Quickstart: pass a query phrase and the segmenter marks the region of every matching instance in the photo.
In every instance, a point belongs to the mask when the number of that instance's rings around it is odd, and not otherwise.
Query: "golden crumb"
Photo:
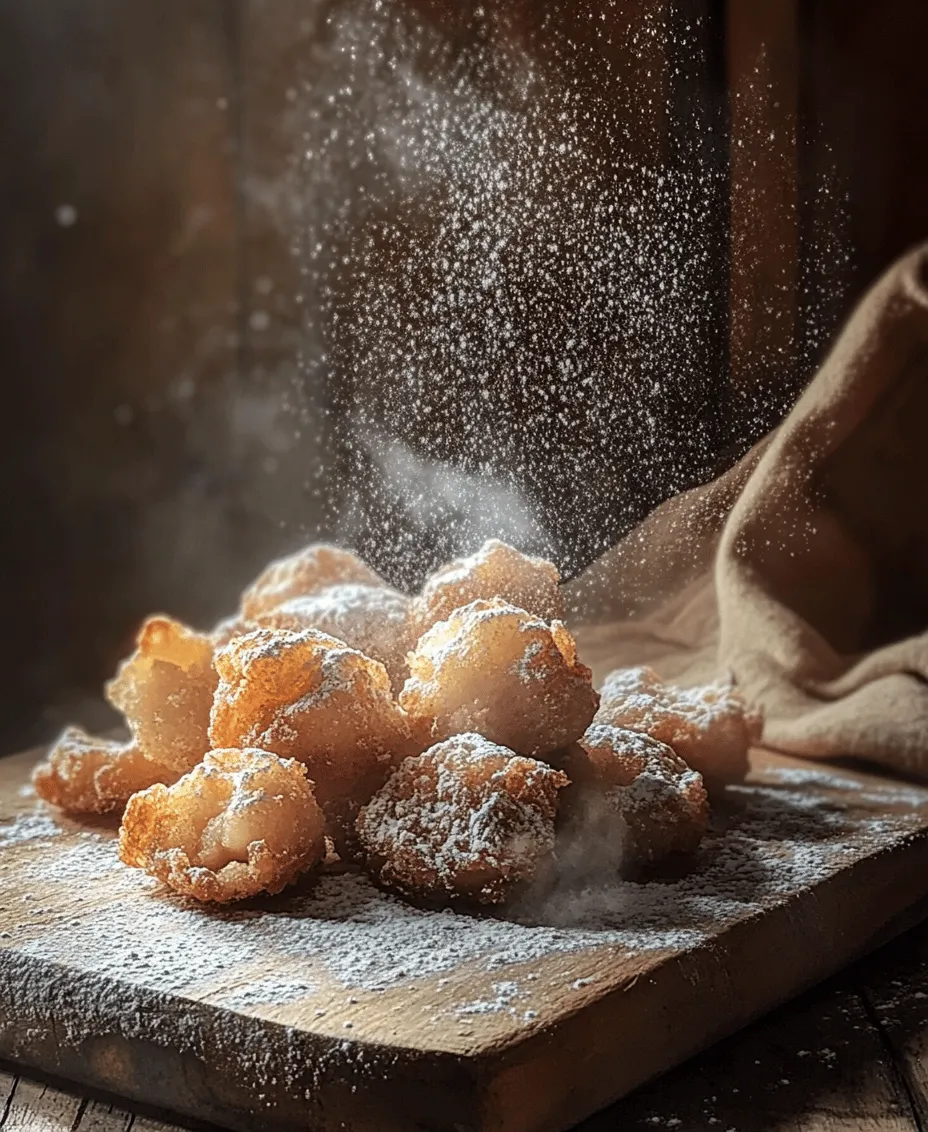
[[[170,786],[156,785],[130,798],[119,833],[119,855],[124,864],[146,871],[182,895],[203,901],[226,902],[249,898],[262,893],[276,894],[323,859],[325,854],[324,819],[303,766],[294,760],[282,760],[269,752],[253,749],[210,750],[201,764]]]

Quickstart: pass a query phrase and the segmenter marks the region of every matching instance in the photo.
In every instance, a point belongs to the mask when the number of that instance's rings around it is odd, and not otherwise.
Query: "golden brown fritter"
[[[525,756],[540,757],[579,738],[593,718],[600,698],[592,687],[590,670],[577,661],[575,642],[565,626],[556,620],[550,624],[500,600],[471,602],[431,628],[420,640],[409,660],[411,675],[400,696],[400,703],[409,716],[414,735],[423,745],[465,732],[476,732]]]
[[[38,796],[70,813],[79,814],[103,813],[123,808],[131,795],[156,783],[172,783],[179,777],[178,773],[145,757],[134,744],[92,736],[78,726],[67,727],[50,749],[46,758],[33,769],[32,780]]]
[[[407,653],[415,646],[416,636],[410,598],[382,585],[375,586],[358,583],[347,583],[328,587],[311,595],[292,599],[280,606],[255,616],[261,627],[298,631],[311,628],[329,635],[383,664],[390,676],[392,687],[398,692],[408,676]]]
[[[554,564],[546,560],[527,556],[499,540],[488,540],[474,555],[453,561],[442,567],[427,580],[416,603],[419,634],[423,633],[437,622],[449,618],[453,611],[478,599],[490,600],[497,598],[524,610],[545,621],[563,617],[563,601],[558,587],[559,573]]]
[[[385,587],[383,580],[351,551],[320,543],[311,545],[296,553],[272,562],[244,592],[241,601],[241,616],[250,620],[295,598],[308,596],[335,584],[357,583]]]
[[[220,677],[209,727],[213,747],[258,747],[284,757],[294,757],[306,764],[320,805],[333,822],[369,799],[399,761],[411,752],[407,720],[392,697],[387,672],[381,664],[321,632],[262,629],[236,639],[215,654]]]
[[[647,734],[671,746],[686,763],[700,772],[710,787],[743,779],[748,769],[748,751],[760,738],[763,720],[759,714],[748,709],[742,697],[732,687],[720,684],[683,688],[663,684],[652,669],[642,667],[615,671],[608,676],[603,686],[601,704],[595,720]]]
[[[573,855],[579,852],[596,865],[607,862],[619,870],[659,861],[671,854],[692,852],[698,846],[707,826],[710,808],[701,775],[687,766],[671,747],[643,733],[619,729],[608,724],[594,723],[578,743],[561,753],[557,761],[571,781],[561,797],[565,836],[561,839],[559,853],[568,844]]]
[[[323,818],[302,764],[256,749],[210,750],[203,762],[171,786],[156,785],[130,798],[119,834],[119,856],[126,865],[143,869],[182,895],[203,901],[226,902],[249,898],[263,892],[276,894],[325,857]]]
[[[197,633],[169,617],[158,615],[147,619],[137,636],[137,651],[124,662],[105,689],[108,700],[123,713],[132,732],[134,743],[146,758],[182,773],[198,763],[209,748],[207,733],[213,695],[218,678],[213,665],[213,643],[208,635]]]
[[[530,879],[554,847],[558,791],[568,783],[565,775],[536,760],[525,758],[478,735],[464,733],[438,744],[423,754],[406,759],[357,817],[357,831],[369,870],[380,882],[409,896],[444,899],[459,897],[483,903],[498,903],[505,899],[515,886]]]

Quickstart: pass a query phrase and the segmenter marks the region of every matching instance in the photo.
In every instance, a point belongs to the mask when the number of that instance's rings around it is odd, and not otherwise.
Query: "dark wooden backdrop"
[[[0,0],[0,358],[4,392],[0,569],[4,599],[0,679],[5,749],[48,734],[70,715],[99,718],[95,690],[125,651],[139,617],[158,607],[203,624],[230,609],[242,584],[267,559],[309,536],[336,531],[352,468],[344,440],[353,402],[375,394],[329,361],[342,338],[312,317],[314,289],[332,283],[300,274],[306,258],[293,253],[311,226],[303,153],[308,120],[333,74],[332,20],[364,5],[325,0]],[[778,2],[642,0],[629,4],[396,2],[396,12],[429,25],[461,51],[481,36],[519,45],[541,69],[560,66],[550,45],[588,34],[598,63],[581,75],[590,102],[621,98],[626,83],[654,85],[635,124],[642,146],[673,166],[701,159],[711,166],[715,259],[704,281],[717,300],[699,348],[703,373],[698,421],[685,395],[671,416],[670,450],[698,426],[706,442],[661,477],[644,465],[628,490],[635,448],[624,464],[596,460],[596,430],[581,436],[589,458],[584,498],[558,518],[558,448],[571,445],[570,427],[531,468],[527,486],[544,512],[563,562],[575,567],[670,492],[709,474],[782,413],[856,290],[905,245],[925,235],[926,164],[919,50],[928,15],[915,0]],[[625,30],[644,18],[688,22],[685,52],[667,36],[650,52],[615,48]],[[358,540],[375,559],[388,501],[362,493]],[[331,194],[356,193],[363,178],[347,160],[335,168]],[[424,539],[418,571],[446,549],[448,531]],[[591,12],[616,36],[592,39]],[[428,431],[405,438],[428,456]],[[840,195],[848,197],[839,240],[835,220]],[[417,572],[406,564],[395,579],[409,585]],[[729,126],[741,144],[729,166]]]

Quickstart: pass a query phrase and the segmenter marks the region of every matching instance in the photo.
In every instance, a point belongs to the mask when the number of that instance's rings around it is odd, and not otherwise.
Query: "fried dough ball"
[[[116,676],[105,686],[109,703],[124,713],[137,747],[147,758],[183,773],[200,761],[209,747],[207,732],[213,695],[218,679],[213,666],[213,645],[210,637],[196,632],[169,617],[157,615],[147,619],[137,636],[137,651],[121,665]]]
[[[243,592],[241,600],[241,613],[244,619],[252,619],[294,598],[308,596],[335,584],[358,583],[373,586],[385,586],[383,580],[351,551],[317,542],[298,552],[270,563],[254,582]]]
[[[476,734],[462,734],[436,745],[421,755],[407,758],[358,816],[357,829],[368,867],[378,881],[409,896],[445,899],[459,897],[483,903],[498,903],[505,899],[515,885],[530,879],[554,847],[558,790],[567,785],[567,776],[543,763],[523,757]]]
[[[501,600],[477,601],[455,611],[447,620],[436,623],[422,638],[409,658],[411,675],[399,698],[409,716],[414,735],[421,742],[436,742],[462,732],[476,732],[525,756],[539,757],[579,739],[592,719],[600,699],[592,687],[590,670],[577,661],[575,641],[564,625],[556,620],[549,624]]]
[[[178,773],[145,757],[134,744],[91,736],[80,727],[72,726],[65,729],[48,753],[47,758],[33,769],[32,781],[38,796],[69,813],[80,814],[97,814],[123,808],[131,795],[156,783],[171,783],[177,780]]]
[[[399,761],[410,753],[408,722],[391,695],[389,679],[383,665],[316,629],[297,633],[285,630],[261,629],[237,639],[217,652],[215,662],[220,675],[210,722],[210,737],[213,747],[259,747],[283,757],[294,757],[306,764],[319,803],[335,827],[352,821],[358,807],[372,796]]]
[[[605,863],[621,869],[656,862],[673,853],[689,853],[696,849],[707,827],[709,815],[708,799],[700,773],[690,769],[671,747],[643,733],[620,729],[608,724],[594,723],[578,743],[563,752],[558,764],[571,780],[561,799],[565,823],[561,844],[569,844],[574,855],[579,851],[582,863]]]
[[[210,750],[200,764],[171,786],[156,785],[131,797],[119,833],[119,855],[124,864],[144,870],[183,895],[203,901],[227,902],[251,897],[263,892],[276,894],[325,857],[323,818],[304,767],[295,760],[282,760],[267,751],[252,749]]]
[[[544,620],[556,619],[563,616],[563,600],[558,587],[559,573],[554,564],[546,560],[527,556],[499,540],[490,539],[472,556],[455,560],[442,567],[427,580],[416,603],[420,634],[439,621],[447,619],[453,611],[476,600],[499,598]]]
[[[748,709],[742,697],[732,687],[719,683],[687,689],[663,684],[653,670],[643,667],[615,671],[607,677],[602,690],[602,701],[595,720],[622,728],[646,733],[670,745],[685,762],[700,772],[711,787],[743,779],[748,769],[748,750],[761,737],[762,717]]]
[[[295,598],[272,610],[256,615],[259,626],[296,631],[313,628],[338,639],[384,665],[390,677],[394,690],[399,691],[408,675],[407,653],[414,647],[417,638],[409,598],[382,585],[375,586],[358,583],[348,583],[328,587],[312,595]]]

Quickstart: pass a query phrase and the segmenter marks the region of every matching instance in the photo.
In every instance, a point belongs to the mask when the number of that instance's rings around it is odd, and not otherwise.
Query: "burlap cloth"
[[[785,421],[722,478],[672,499],[566,587],[583,656],[600,679],[611,667],[649,663],[663,676],[686,684],[730,674],[749,701],[764,709],[764,745],[795,754],[814,757],[858,756],[928,777],[928,245],[906,256],[889,270],[861,301],[828,357]]]

